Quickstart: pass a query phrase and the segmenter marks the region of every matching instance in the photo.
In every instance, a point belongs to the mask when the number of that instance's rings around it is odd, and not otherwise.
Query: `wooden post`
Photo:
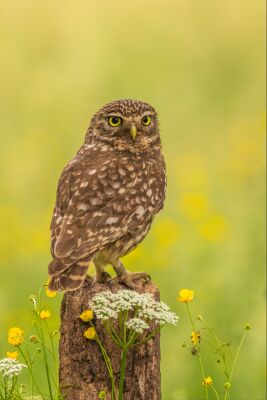
[[[60,361],[60,367],[59,374],[61,391],[65,400],[97,400],[99,392],[105,391],[107,395],[107,400],[111,400],[111,389],[110,380],[104,360],[98,345],[95,341],[85,339],[83,333],[90,326],[79,319],[80,313],[88,308],[89,300],[96,294],[106,290],[118,291],[126,287],[117,283],[111,285],[96,283],[92,278],[88,277],[81,289],[71,292],[66,292],[62,301],[61,314],[60,345],[59,349]],[[146,343],[138,345],[130,350],[127,356],[126,371],[124,390],[124,400],[160,400],[161,396],[160,383],[160,333],[153,338],[149,339]],[[115,377],[116,386],[118,386],[121,357],[121,352],[107,335],[102,326],[100,321],[94,320],[97,332],[111,360]],[[140,293],[151,293],[154,299],[159,301],[159,291],[152,282],[145,282],[141,279],[136,281],[136,290]]]

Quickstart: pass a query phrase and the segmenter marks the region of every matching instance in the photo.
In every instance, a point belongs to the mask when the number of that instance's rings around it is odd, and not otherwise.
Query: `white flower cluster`
[[[117,319],[120,312],[129,311],[134,311],[137,318],[133,318],[133,322],[127,321],[128,327],[133,326],[142,331],[148,328],[141,325],[140,321],[146,324],[153,321],[161,325],[167,324],[176,325],[178,321],[178,316],[170,311],[169,307],[164,303],[155,301],[150,294],[139,294],[138,292],[125,289],[114,293],[110,291],[105,291],[94,296],[90,301],[89,306],[94,312],[97,318],[103,320],[107,320],[111,318]]]
[[[151,297],[152,301],[153,302],[147,302],[143,307],[138,310],[137,316],[146,320],[153,321],[154,321],[160,325],[168,324],[173,325],[177,325],[179,318],[175,313],[171,312],[169,308],[165,303],[161,302],[155,302]]]
[[[7,377],[12,378],[19,375],[23,369],[28,367],[24,364],[20,363],[14,359],[9,358],[5,358],[1,360],[0,361],[0,372],[2,373],[3,377]]]
[[[129,329],[131,329],[137,333],[142,334],[144,330],[148,329],[149,327],[149,326],[146,322],[139,318],[131,318],[133,319],[129,319],[125,324]]]

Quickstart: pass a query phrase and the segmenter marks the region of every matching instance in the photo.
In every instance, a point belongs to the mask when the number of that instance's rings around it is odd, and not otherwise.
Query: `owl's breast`
[[[130,230],[138,230],[142,225],[152,220],[154,215],[162,209],[164,203],[166,187],[166,182],[165,165],[163,157],[149,159],[145,159],[137,156],[134,158],[124,158],[122,157],[118,166],[118,174],[120,177],[120,186],[116,203],[120,209],[123,209],[123,211],[131,214]]]

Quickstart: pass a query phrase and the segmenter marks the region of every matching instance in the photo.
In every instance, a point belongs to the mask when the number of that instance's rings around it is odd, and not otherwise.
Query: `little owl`
[[[112,265],[119,281],[134,289],[134,280],[143,273],[136,274],[126,271],[120,259],[137,247],[147,234],[154,217],[163,207],[166,185],[165,164],[161,149],[161,143],[156,112],[153,107],[142,101],[127,99],[112,102],[104,106],[93,116],[83,144],[75,156],[64,168],[59,180],[55,205],[51,225],[51,253],[53,258],[48,267],[50,277],[49,288],[53,290],[75,290],[83,284],[90,260],[94,262],[96,270],[96,282],[104,282],[110,281],[110,275],[103,268],[108,264]]]

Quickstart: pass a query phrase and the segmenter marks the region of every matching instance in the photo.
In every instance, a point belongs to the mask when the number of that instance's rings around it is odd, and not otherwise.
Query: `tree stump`
[[[107,400],[111,400],[111,384],[107,369],[100,349],[96,341],[84,338],[83,333],[89,326],[78,318],[81,312],[88,309],[89,300],[96,294],[106,290],[117,291],[126,287],[118,283],[111,284],[98,284],[88,276],[83,286],[78,290],[65,293],[62,301],[61,312],[60,344],[59,348],[60,362],[59,376],[61,392],[65,400],[97,400],[99,392],[105,391]],[[126,372],[124,390],[124,400],[160,400],[161,396],[160,383],[160,333],[153,338],[149,339],[146,343],[138,345],[131,349],[127,356]],[[100,339],[111,360],[117,388],[120,374],[121,351],[107,335],[100,322],[94,319],[93,321]],[[136,290],[140,293],[150,293],[155,300],[159,301],[159,291],[153,283],[141,279],[136,281]]]

